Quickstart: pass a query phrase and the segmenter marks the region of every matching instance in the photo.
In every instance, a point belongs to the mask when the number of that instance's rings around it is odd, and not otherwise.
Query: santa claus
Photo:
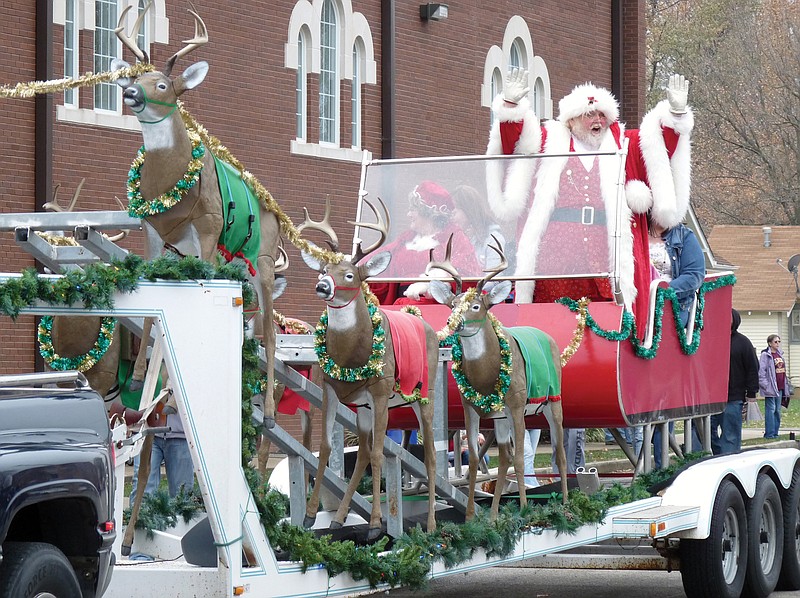
[[[689,83],[680,75],[671,76],[666,98],[647,114],[638,130],[627,130],[619,120],[618,102],[608,90],[588,83],[576,87],[559,102],[559,117],[541,125],[527,98],[527,73],[514,69],[506,79],[504,91],[493,100],[494,119],[486,154],[503,155],[545,154],[543,159],[515,160],[508,166],[497,160],[487,164],[487,189],[490,206],[497,217],[504,222],[518,220],[518,253],[515,277],[593,272],[618,272],[618,291],[626,308],[635,312],[637,322],[646,322],[646,302],[650,276],[646,215],[649,210],[654,221],[669,229],[682,221],[688,209],[690,188],[690,135],[695,120],[687,104]],[[536,288],[536,301],[549,301],[564,295],[576,298],[610,299],[614,296],[608,278],[560,279],[539,279]],[[625,138],[629,141],[625,169],[624,204],[618,207],[619,161],[613,154],[622,148]],[[533,301],[534,281],[519,280],[516,290],[517,303]],[[625,225],[619,232],[618,268],[613,266],[618,209]]]

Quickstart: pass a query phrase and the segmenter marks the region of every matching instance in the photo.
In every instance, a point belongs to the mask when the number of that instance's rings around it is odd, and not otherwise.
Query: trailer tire
[[[748,549],[747,570],[744,589],[742,596],[749,598],[765,598],[770,595],[777,585],[781,570],[784,543],[783,510],[780,495],[774,482],[766,473],[760,473],[757,479],[755,494],[747,505],[748,525]]]
[[[709,536],[703,540],[689,539],[680,540],[681,575],[684,590],[689,598],[739,598],[744,586],[748,553],[747,517],[744,501],[738,488],[729,480],[723,480],[718,488],[712,511]]]
[[[70,563],[61,550],[51,544],[40,542],[6,542],[3,546],[3,559],[0,565],[0,596],[12,596],[16,598],[28,598],[38,596],[55,596],[59,598],[81,598],[82,594],[77,577]]]
[[[776,589],[792,591],[800,589],[800,465],[796,465],[792,476],[792,480],[789,487],[784,494],[783,501],[784,535],[783,561],[779,580]]]

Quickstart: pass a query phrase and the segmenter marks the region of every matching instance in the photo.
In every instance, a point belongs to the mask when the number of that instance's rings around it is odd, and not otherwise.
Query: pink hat
[[[412,207],[433,215],[440,215],[448,217],[452,214],[454,207],[452,199],[448,191],[443,187],[431,181],[424,181],[415,187],[409,196],[409,200]]]
[[[603,112],[610,123],[616,122],[619,117],[618,102],[607,89],[589,83],[585,83],[574,88],[572,92],[559,101],[559,115],[558,120],[565,124],[571,119],[594,111]]]

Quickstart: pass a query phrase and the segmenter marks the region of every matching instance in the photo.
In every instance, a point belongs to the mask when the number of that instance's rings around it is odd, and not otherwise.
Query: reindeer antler
[[[145,15],[154,1],[150,0],[137,18],[135,22],[130,35],[126,34],[124,24],[126,16],[132,5],[128,5],[121,14],[119,19],[117,28],[114,30],[119,40],[132,51],[135,56],[143,63],[149,63],[150,61],[146,52],[138,47],[136,40],[139,34]]]
[[[456,268],[452,263],[451,259],[453,236],[451,232],[446,247],[446,252],[444,261],[438,262],[434,260],[434,248],[431,248],[429,254],[429,261],[424,272],[429,275],[432,269],[439,269],[447,273],[452,277],[456,284],[455,295],[461,295],[463,284],[462,279]]]
[[[195,21],[195,34],[193,38],[182,42],[187,45],[173,55],[167,62],[163,72],[164,75],[169,76],[174,65],[177,59],[187,54],[202,45],[208,42],[208,34],[206,26],[202,19],[196,11],[194,5],[190,3],[192,8],[187,10],[193,17]]]
[[[348,221],[349,224],[374,230],[379,232],[380,236],[379,240],[371,246],[366,249],[362,249],[362,241],[358,240],[351,262],[356,264],[364,257],[374,251],[384,243],[387,237],[390,224],[390,218],[388,210],[380,197],[377,197],[385,217],[381,215],[373,204],[364,196],[364,203],[371,209],[377,220],[375,223]]]
[[[323,219],[319,222],[312,220],[306,207],[303,208],[305,218],[304,222],[297,227],[298,234],[306,229],[316,230],[324,233],[330,238],[326,241],[334,252],[338,252],[339,241],[336,233],[330,223],[330,219],[331,206],[329,196],[326,196],[326,205]]]
[[[491,236],[497,246],[491,244],[487,245],[499,255],[501,262],[495,268],[484,270],[488,275],[484,277],[481,281],[479,281],[476,288],[479,294],[481,292],[486,283],[506,269],[509,266],[500,243],[493,233]]]
[[[58,191],[60,187],[60,183],[55,185],[53,193],[53,198],[51,202],[46,202],[42,207],[44,211],[61,212],[72,212],[78,200],[80,193],[85,182],[85,178],[82,178],[76,189],[70,202],[66,209],[62,208],[58,203],[57,198]]]
[[[288,255],[284,247],[283,243],[283,239],[279,236],[278,243],[278,250],[279,254],[275,260],[274,271],[276,273],[284,271],[288,269],[289,264],[288,259]]]

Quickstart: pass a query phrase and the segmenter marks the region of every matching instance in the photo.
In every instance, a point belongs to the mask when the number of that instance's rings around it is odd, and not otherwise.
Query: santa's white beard
[[[586,128],[579,122],[575,122],[571,130],[572,135],[587,149],[591,151],[598,151],[602,143],[607,127],[601,128],[597,131]]]

